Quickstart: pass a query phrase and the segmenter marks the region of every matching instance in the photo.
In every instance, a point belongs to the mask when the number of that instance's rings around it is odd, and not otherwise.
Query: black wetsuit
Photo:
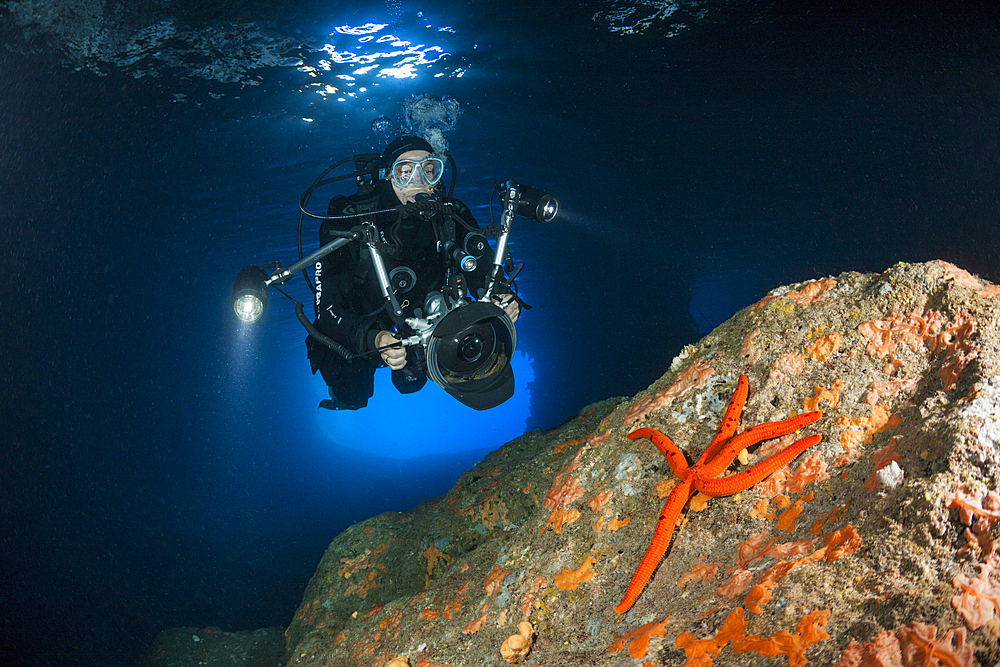
[[[360,242],[354,242],[335,251],[316,264],[315,327],[356,355],[375,350],[374,339],[379,331],[390,329],[394,323],[388,314],[367,246]],[[445,289],[448,268],[443,255],[437,251],[439,237],[453,234],[460,248],[470,231],[466,227],[479,228],[469,209],[453,198],[446,210],[461,221],[451,221],[439,214],[431,221],[416,214],[402,217],[396,212],[377,215],[376,222],[381,242],[379,246],[388,272],[401,265],[410,268],[416,276],[416,282],[410,290],[396,295],[405,316],[412,317],[414,308],[422,308],[427,293]],[[319,370],[330,389],[331,400],[321,402],[321,407],[336,409],[356,409],[366,406],[374,391],[374,371],[383,364],[380,355],[357,356],[349,361],[308,336],[306,343],[313,374]],[[338,196],[331,200],[327,215],[342,215],[360,212],[364,205],[370,210],[390,209],[400,204],[386,181],[379,181],[374,197]],[[421,372],[415,348],[407,348],[407,366],[401,371],[392,371],[393,384],[404,394],[419,390],[427,381],[426,373]],[[492,252],[487,249],[487,255],[481,258],[475,271],[463,275],[466,285],[475,299],[486,286],[493,259]],[[320,245],[331,242],[330,230],[348,230],[361,223],[359,218],[323,221],[320,232]]]

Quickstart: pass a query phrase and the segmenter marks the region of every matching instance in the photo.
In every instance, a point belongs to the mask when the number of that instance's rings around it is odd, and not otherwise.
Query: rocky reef
[[[383,514],[348,528],[330,544],[286,633],[288,666],[381,667],[388,664],[428,667],[505,664],[500,649],[506,640],[529,632],[526,665],[735,665],[777,655],[776,665],[993,665],[1000,661],[1000,494],[1000,321],[1000,290],[943,261],[898,265],[877,276],[852,273],[777,289],[683,351],[659,380],[638,396],[593,404],[559,428],[527,434],[496,450],[461,477],[450,492],[404,513]],[[805,435],[822,434],[822,441],[757,485],[725,498],[692,497],[667,552],[633,606],[621,615],[614,610],[652,536],[657,516],[674,478],[663,457],[647,439],[625,437],[640,425],[666,433],[694,461],[712,439],[741,373],[749,378],[749,397],[737,431],[807,411],[821,410],[822,418],[783,439],[748,448],[729,472],[749,467]]]
[[[526,434],[498,449],[463,475],[447,494],[403,513],[382,514],[348,528],[330,544],[285,635],[289,667],[458,667],[507,664],[646,667],[769,664],[947,666],[1000,665],[1000,290],[949,263],[899,264],[877,276],[852,273],[777,289],[683,351],[659,380],[639,395],[596,403],[556,429]],[[666,433],[693,464],[712,440],[741,374],[749,379],[749,396],[736,431],[818,409],[823,417],[782,438],[748,447],[720,478],[748,469],[803,437],[822,434],[820,442],[754,486],[724,497],[693,496],[682,513],[668,549],[634,604],[614,612],[652,536],[660,508],[677,480],[663,455],[646,439],[626,437],[640,427]],[[147,664],[165,664],[166,656],[184,653],[166,639]],[[195,630],[176,633],[190,653]]]

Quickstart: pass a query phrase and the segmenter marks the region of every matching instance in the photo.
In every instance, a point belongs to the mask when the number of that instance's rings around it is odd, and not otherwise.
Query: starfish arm
[[[716,477],[724,471],[740,451],[745,448],[762,441],[789,434],[819,419],[823,414],[818,411],[801,414],[792,418],[776,422],[770,422],[756,426],[732,438],[722,449],[717,456],[700,467],[699,474],[704,480]]]
[[[797,441],[777,454],[755,465],[747,470],[735,475],[718,479],[702,479],[696,473],[694,485],[700,492],[713,497],[730,495],[746,489],[766,478],[779,468],[792,460],[801,453],[821,440],[822,434],[816,434]]]
[[[748,394],[748,384],[746,376],[741,374],[735,391],[723,418],[716,435],[697,461],[696,465],[700,465],[714,458],[725,444],[734,434]]]
[[[694,476],[690,476],[675,487],[669,496],[660,513],[651,543],[643,556],[628,585],[623,599],[619,605],[615,607],[614,611],[620,614],[628,610],[635,602],[669,545],[676,522],[682,508],[689,498],[694,480]]]
[[[666,435],[652,428],[642,428],[627,434],[628,439],[647,438],[666,458],[668,463],[674,475],[679,478],[683,479],[688,473],[689,467],[686,459],[683,453]]]

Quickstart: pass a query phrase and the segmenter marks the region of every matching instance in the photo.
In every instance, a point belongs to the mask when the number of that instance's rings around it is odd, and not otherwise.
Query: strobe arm
[[[268,286],[283,284],[318,260],[349,243],[362,240],[367,245],[387,308],[394,320],[403,321],[402,310],[390,286],[383,259],[374,242],[377,235],[374,225],[367,223],[348,231],[330,231],[336,238],[287,268],[282,268],[278,263],[270,266],[277,267],[269,277],[262,266],[248,266],[241,270],[234,285],[232,304],[234,314],[242,323],[253,323],[260,319],[266,307]],[[317,330],[305,314],[303,305],[293,299],[297,318],[312,338],[348,360],[358,356],[347,348]]]
[[[497,241],[497,247],[494,257],[494,261],[486,289],[481,301],[489,302],[498,282],[503,278],[503,263],[507,248],[507,244],[513,219],[519,205],[519,186],[512,181],[508,181],[504,187],[502,198],[504,208],[500,222],[501,233]]]
[[[330,235],[339,236],[289,267],[277,271],[268,278],[265,284],[282,284],[288,281],[297,273],[339,248],[363,237],[362,233],[356,230],[344,231],[346,232],[331,231]]]
[[[517,215],[539,222],[551,223],[559,213],[560,203],[553,195],[534,187],[521,184],[509,179],[507,182],[496,188],[500,191],[503,208],[499,227],[501,232],[499,237],[489,280],[482,301],[489,301],[498,283],[503,282],[503,266],[507,249],[507,244],[513,219]],[[506,283],[513,279],[512,275]]]

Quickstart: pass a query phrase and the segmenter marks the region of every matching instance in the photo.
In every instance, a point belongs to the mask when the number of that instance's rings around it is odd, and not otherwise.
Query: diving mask
[[[438,183],[443,175],[444,164],[442,159],[435,157],[427,157],[419,160],[409,159],[400,159],[392,164],[392,179],[399,187],[403,188],[413,185],[418,186],[423,184],[434,185]]]

